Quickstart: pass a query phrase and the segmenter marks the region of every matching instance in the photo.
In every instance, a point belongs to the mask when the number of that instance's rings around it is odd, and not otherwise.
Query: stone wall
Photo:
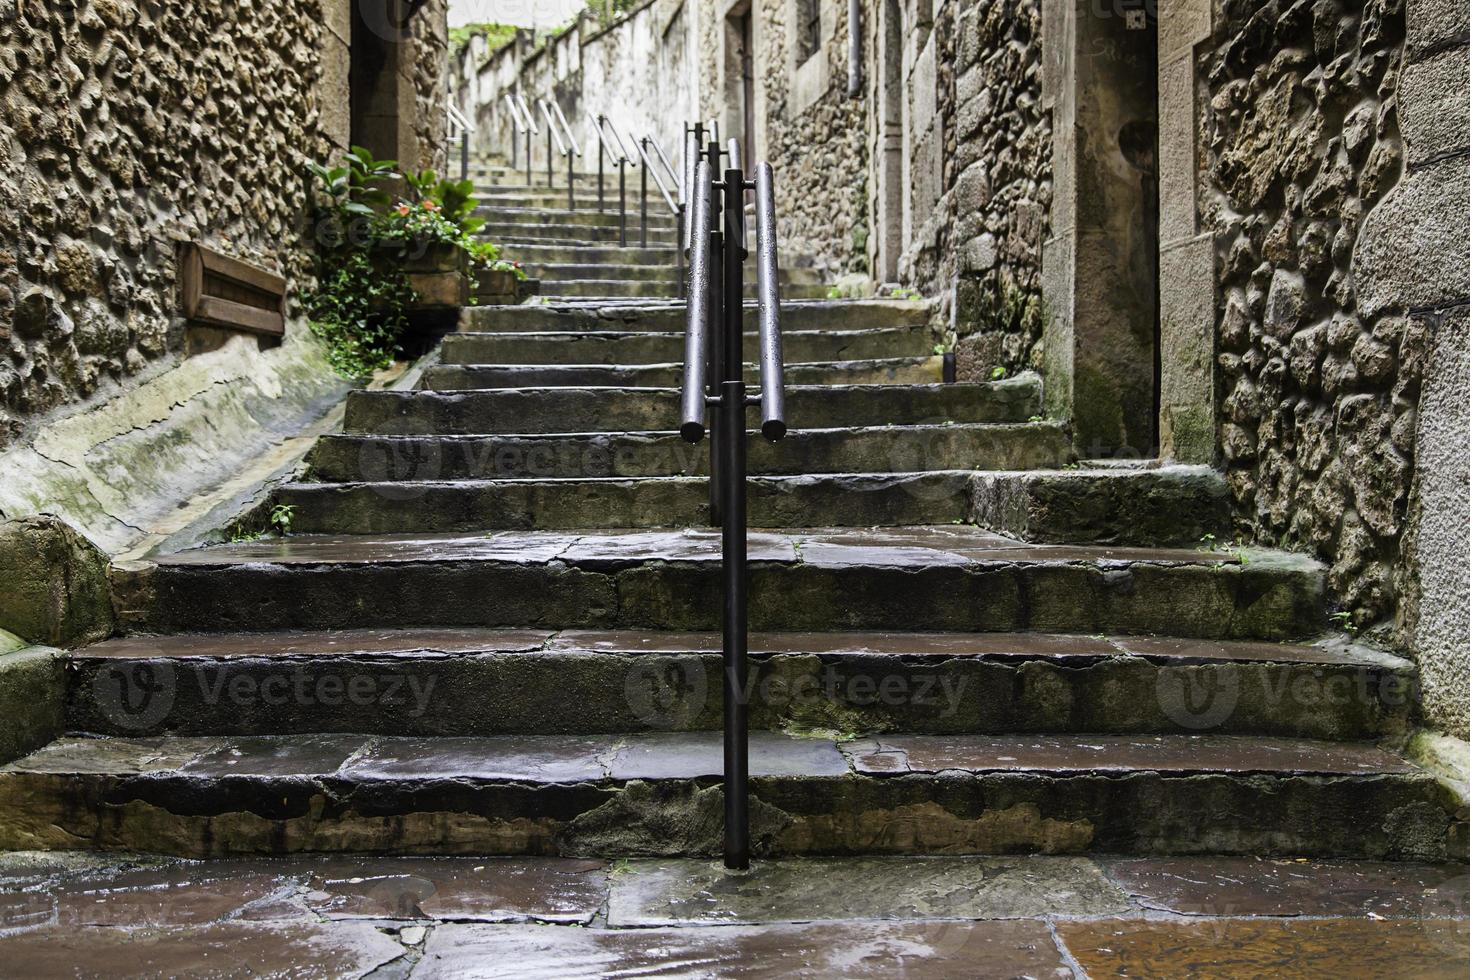
[[[1470,738],[1470,560],[1465,527],[1470,526],[1470,280],[1470,241],[1465,216],[1470,210],[1470,6],[1461,0],[1408,0],[1408,39],[1397,95],[1405,155],[1405,175],[1365,220],[1353,266],[1360,309],[1409,310],[1408,333],[1416,338],[1416,372],[1424,375],[1413,445],[1417,460],[1403,544],[1403,591],[1399,619],[1402,635],[1419,664],[1427,721],[1462,738]]]
[[[477,127],[475,146],[479,153],[512,158],[524,167],[524,137],[517,135],[503,100],[506,93],[523,95],[541,132],[532,142],[533,167],[545,180],[546,135],[537,100],[552,96],[561,108],[585,157],[578,163],[578,171],[596,173],[597,145],[587,114],[604,114],[625,140],[650,135],[659,140],[676,168],[683,124],[694,112],[696,98],[689,84],[689,16],[683,0],[647,0],[603,29],[590,13],[566,29],[536,40],[524,31],[513,42],[491,52],[480,37],[464,47],[451,66],[452,99]],[[564,187],[565,158],[555,154],[555,183]]]
[[[953,124],[946,144],[945,193],[937,210],[944,222],[939,241],[915,262],[914,283],[927,293],[944,296],[953,282],[953,322],[962,377],[985,378],[997,366],[1011,371],[1039,367],[1040,311],[1029,317],[1016,316],[1022,303],[1040,303],[1041,246],[1047,235],[1051,196],[1051,119],[1041,100],[1041,13],[1039,0],[978,0],[945,7],[956,10],[954,24],[936,25],[936,33],[948,39],[940,51],[952,58]]]
[[[448,124],[446,107],[450,88],[447,24],[449,0],[427,0],[412,20],[412,34],[415,99],[416,112],[413,119],[419,151],[418,168],[444,172],[449,163],[446,158],[446,140]]]
[[[1329,561],[1331,594],[1360,627],[1392,615],[1396,602],[1400,544],[1414,467],[1414,433],[1427,334],[1398,301],[1362,303],[1353,269],[1363,227],[1404,171],[1397,103],[1406,28],[1402,0],[1287,2],[1281,0],[1225,0],[1218,13],[1216,43],[1203,54],[1200,72],[1207,85],[1201,137],[1207,166],[1201,204],[1205,225],[1215,231],[1221,309],[1218,359],[1224,395],[1221,445],[1242,534],[1260,543],[1310,551]]]
[[[779,240],[783,253],[793,259],[813,260],[830,275],[867,271],[868,205],[868,157],[865,102],[847,97],[848,55],[847,3],[823,1],[820,49],[806,62],[796,64],[795,36],[791,21],[795,6],[793,0],[756,0],[756,72],[764,103],[764,126],[757,122],[756,157],[770,162],[775,175]]]
[[[298,288],[310,271],[302,214],[306,191],[303,164],[332,152],[331,134],[341,130],[342,71],[324,72],[328,24],[336,15],[317,0],[289,4],[206,0],[183,4],[146,4],[109,0],[42,4],[0,0],[0,195],[9,205],[0,211],[0,377],[0,449],[25,437],[50,415],[104,398],[178,362],[184,343],[177,296],[179,242],[197,240],[283,274]],[[442,125],[442,81],[432,66],[442,43],[444,0],[433,0],[418,16],[421,129],[431,139]]]

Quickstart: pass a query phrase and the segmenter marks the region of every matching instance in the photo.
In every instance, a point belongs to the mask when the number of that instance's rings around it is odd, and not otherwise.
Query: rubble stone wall
[[[178,245],[191,239],[285,275],[294,291],[310,272],[303,164],[334,152],[331,135],[340,134],[346,81],[339,66],[327,63],[326,31],[344,32],[336,6],[325,10],[321,0],[296,3],[237,2],[141,3],[122,0],[34,3],[0,0],[0,201],[0,390],[0,450],[22,439],[48,416],[108,397],[176,364],[184,352],[183,324],[178,314]],[[443,21],[447,0],[433,0],[416,15],[418,127],[435,146],[444,123]]]
[[[1313,552],[1330,563],[1331,595],[1359,626],[1393,615],[1398,589],[1400,545],[1414,470],[1416,413],[1429,334],[1397,301],[1364,303],[1353,268],[1365,223],[1404,173],[1404,147],[1399,127],[1398,101],[1405,37],[1403,0],[1287,2],[1283,0],[1224,0],[1218,8],[1216,43],[1201,56],[1200,72],[1207,88],[1200,135],[1206,167],[1200,201],[1205,224],[1216,235],[1219,296],[1218,361],[1224,399],[1220,440],[1241,534],[1259,543]]]

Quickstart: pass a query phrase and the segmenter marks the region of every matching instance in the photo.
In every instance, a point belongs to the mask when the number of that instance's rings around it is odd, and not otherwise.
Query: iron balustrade
[[[458,108],[452,102],[448,107],[448,142],[458,143],[461,169],[461,180],[469,180],[471,141],[476,129]]]
[[[598,211],[605,211],[605,160],[610,157],[619,169],[620,247],[627,247],[626,182],[626,168],[632,160],[616,129],[605,114],[593,115],[589,113],[587,119],[592,124],[598,145]],[[608,140],[608,132],[612,135],[613,143]]]
[[[717,415],[711,450],[711,493],[722,529],[724,716],[724,859],[728,868],[744,869],[750,862],[749,791],[747,471],[746,408],[761,407],[761,435],[774,442],[785,437],[784,366],[780,325],[779,272],[772,169],[768,163],[758,164],[753,182],[740,169],[739,145],[733,139],[723,152],[716,138],[695,164],[688,195],[689,277],[680,434],[687,442],[698,443],[709,433],[709,414]],[[745,235],[745,194],[755,191],[760,396],[750,399],[744,379],[743,339]],[[713,179],[723,156],[730,158],[721,181]],[[696,125],[691,134],[697,141],[704,129]]]
[[[517,154],[518,141],[515,134],[524,134],[525,147],[527,186],[532,185],[532,137],[534,133],[534,121],[527,112],[523,117],[520,107],[512,94],[506,93],[503,99],[511,114],[513,131],[511,140],[512,150],[512,169],[518,169]]]
[[[686,295],[683,255],[681,243],[684,237],[685,208],[675,200],[675,194],[671,193],[649,156],[648,147],[652,145],[668,171],[670,178],[674,179],[672,169],[655,137],[647,136],[636,141],[642,163],[641,178],[641,248],[648,249],[648,178],[651,174],[660,193],[676,219],[676,275],[681,299]],[[675,193],[682,192],[675,179]]]
[[[553,141],[557,151],[565,157],[567,164],[567,180],[568,210],[575,210],[575,157],[580,155],[580,151],[557,103],[542,97],[537,103],[547,127],[547,162],[548,190],[554,186],[553,171]],[[565,128],[565,140],[559,126]]]

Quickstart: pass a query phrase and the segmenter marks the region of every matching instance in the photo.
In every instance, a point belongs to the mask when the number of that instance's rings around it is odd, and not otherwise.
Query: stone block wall
[[[184,349],[178,295],[178,243],[192,239],[284,274],[296,289],[310,272],[304,162],[327,157],[341,139],[345,79],[326,36],[341,13],[316,0],[298,3],[210,0],[166,4],[111,0],[41,3],[0,0],[0,200],[0,373],[0,450],[20,440],[51,414],[106,396],[176,364]],[[445,0],[434,0],[417,14],[418,126],[432,143],[443,125],[442,35]]]
[[[1206,166],[1201,193],[1202,218],[1215,235],[1219,291],[1218,362],[1224,398],[1220,441],[1241,532],[1259,543],[1309,551],[1329,562],[1331,593],[1358,626],[1392,617],[1399,589],[1401,545],[1414,470],[1416,413],[1428,337],[1399,298],[1364,296],[1355,258],[1365,249],[1364,230],[1404,172],[1398,102],[1403,69],[1405,26],[1403,0],[1224,0],[1217,12],[1216,43],[1205,48],[1199,69],[1207,88],[1200,135]]]
[[[757,32],[757,84],[762,88],[766,113],[764,127],[757,125],[757,158],[769,161],[775,174],[779,241],[786,256],[811,258],[830,275],[867,271],[868,203],[868,157],[865,103],[848,97],[848,4],[831,0],[821,3],[822,26],[820,46],[811,63],[796,64],[793,0],[756,0]]]
[[[945,143],[944,194],[915,246],[919,250],[912,258],[912,281],[923,291],[951,303],[961,374],[966,379],[987,378],[996,366],[1011,371],[1039,367],[1041,315],[1010,322],[998,306],[1040,301],[1041,247],[1048,234],[1051,199],[1051,118],[1041,99],[1041,10],[1039,0],[975,0],[942,6],[944,21],[935,24],[946,90],[940,103],[952,116]]]

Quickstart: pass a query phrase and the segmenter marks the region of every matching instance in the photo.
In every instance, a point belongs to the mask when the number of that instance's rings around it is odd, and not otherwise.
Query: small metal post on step
[[[548,119],[547,134],[546,161],[548,180],[548,191],[554,187],[553,167],[554,165],[553,142],[553,135],[552,127],[549,117]]]
[[[640,248],[648,249],[648,165],[641,167],[640,176]],[[647,151],[649,140],[645,135],[640,141],[644,161],[648,160]]]
[[[619,170],[620,246],[627,247],[627,213],[626,190],[626,166],[628,162],[626,156],[620,156],[618,163]]]
[[[597,121],[599,129],[598,134],[598,168],[597,175],[598,197],[598,208],[599,212],[605,211],[605,158],[604,145],[600,128],[601,124],[601,116]]]

